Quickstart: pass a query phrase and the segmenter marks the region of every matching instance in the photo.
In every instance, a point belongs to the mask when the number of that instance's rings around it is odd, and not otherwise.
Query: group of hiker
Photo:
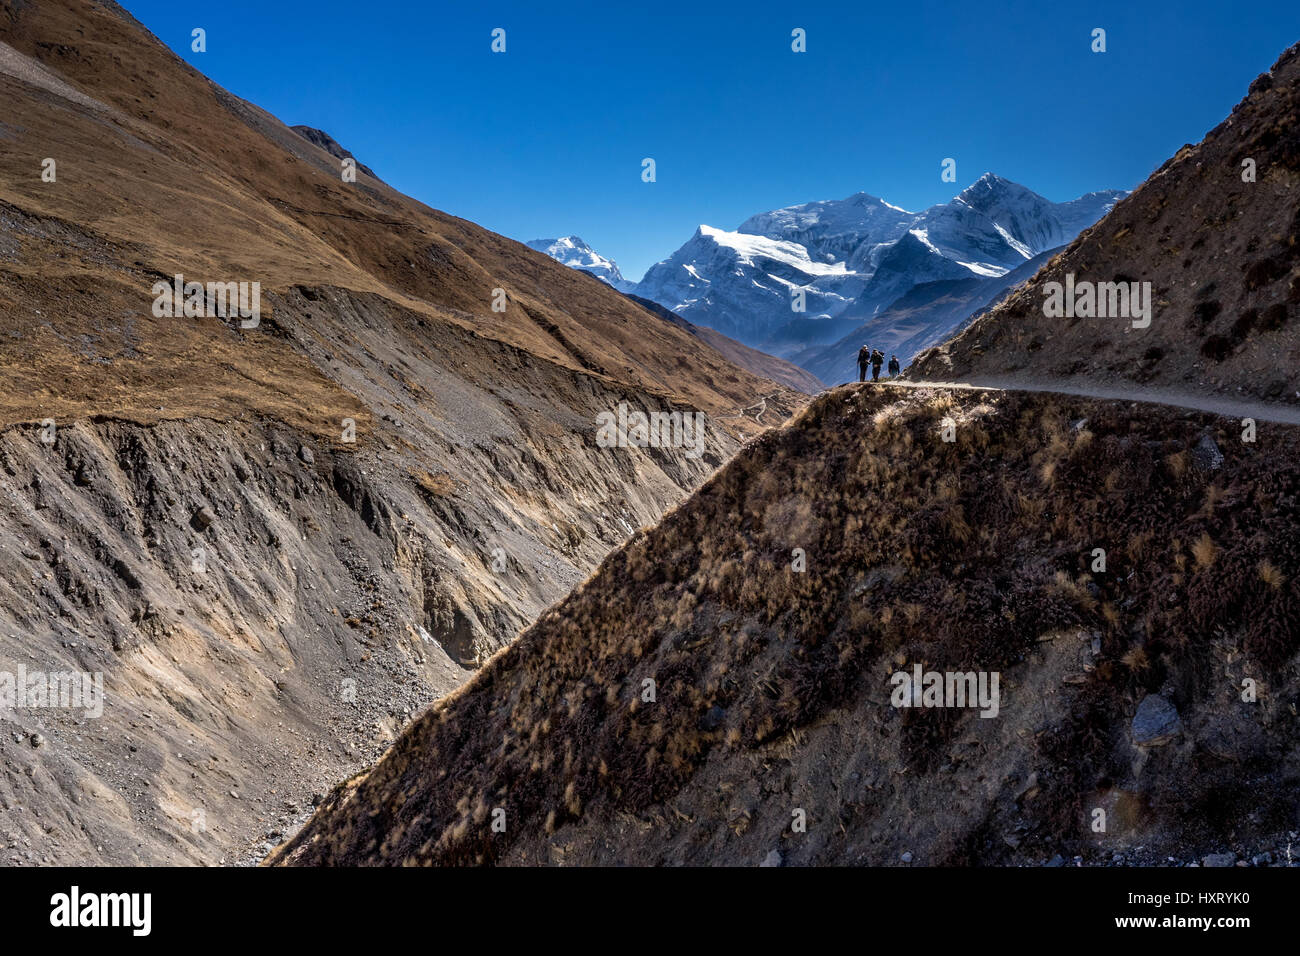
[[[867,368],[870,367],[873,382],[878,381],[881,368],[884,363],[884,353],[877,349],[873,349],[864,344],[858,352],[859,382],[866,382]],[[900,364],[896,355],[891,355],[888,367],[889,376],[894,377],[900,373]]]

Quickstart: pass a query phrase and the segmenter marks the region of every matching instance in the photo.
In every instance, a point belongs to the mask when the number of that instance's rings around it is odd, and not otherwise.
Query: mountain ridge
[[[864,323],[920,282],[973,277],[998,277],[1051,247],[1057,246],[1106,213],[1123,193],[1115,190],[1096,191],[1063,203],[1053,203],[1022,186],[988,172],[948,202],[913,213],[863,191],[846,198],[799,204],[748,217],[734,232],[703,225],[673,255],[651,267],[637,287],[637,294],[654,300],[697,325],[710,326],[747,344],[787,358],[810,346],[825,345],[841,337],[853,319]],[[795,293],[804,295],[802,315],[791,307]]]
[[[1282,53],[1270,70],[1257,78],[1230,114],[1198,143],[1184,146],[1101,221],[1082,233],[1036,275],[949,340],[918,356],[909,378],[982,382],[1013,377],[1042,384],[1130,383],[1245,395],[1292,404],[1300,402],[1300,375],[1294,358],[1300,345],[1300,139],[1294,119],[1300,112],[1300,43]],[[1045,303],[1050,286],[1078,282],[1080,289],[1102,283],[1125,283],[1149,290],[1151,311],[1146,327],[1123,316],[1048,317]]]

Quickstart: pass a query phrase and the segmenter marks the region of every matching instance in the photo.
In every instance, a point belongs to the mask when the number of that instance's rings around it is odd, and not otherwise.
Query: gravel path
[[[1061,394],[1105,400],[1134,401],[1187,409],[1236,418],[1250,417],[1257,420],[1300,425],[1300,408],[1245,399],[1228,399],[1189,392],[1159,389],[1113,388],[1090,385],[1086,388],[1063,383],[1044,384],[1020,381],[1004,381],[940,382],[902,380],[876,383],[880,386],[900,388],[940,388],[969,390],[1020,391]]]
[[[46,90],[80,105],[94,109],[107,111],[108,107],[75,89],[38,62],[22,54],[5,43],[0,42],[0,72],[16,78],[21,81]]]

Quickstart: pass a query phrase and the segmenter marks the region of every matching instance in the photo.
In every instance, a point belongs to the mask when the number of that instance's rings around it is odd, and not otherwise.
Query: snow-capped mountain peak
[[[960,204],[985,216],[1012,249],[1026,259],[1067,242],[1106,213],[1126,192],[1111,190],[1090,193],[1066,203],[1055,203],[1025,187],[991,173],[986,173],[956,197],[952,204]]]
[[[993,205],[1015,203],[1019,202],[1032,204],[1036,202],[1051,203],[1027,188],[991,173],[987,172],[956,196],[953,201],[963,203],[975,209],[983,210]]]
[[[740,231],[731,232],[701,224],[697,230],[696,237],[704,241],[710,241],[735,252],[739,264],[751,266],[764,259],[798,269],[810,275],[846,274],[848,270],[844,262],[828,264],[814,261],[809,257],[808,250],[799,243],[750,234]]]
[[[1054,203],[1026,187],[987,172],[951,200],[914,213],[863,191],[841,199],[803,203],[751,216],[732,231],[704,225],[670,257],[650,268],[638,286],[638,294],[658,302],[696,324],[713,327],[750,345],[792,355],[777,340],[808,344],[840,330],[831,319],[847,321],[875,315],[920,283],[950,280],[997,280],[1047,250],[1061,246],[1103,216],[1125,193],[1118,191],[1093,192],[1066,203]],[[791,327],[803,325],[805,331],[791,336]]]
[[[622,292],[628,292],[635,288],[636,284],[625,279],[614,261],[599,254],[588,244],[575,234],[555,239],[536,239],[526,243],[529,247],[542,252],[568,267],[588,272]]]

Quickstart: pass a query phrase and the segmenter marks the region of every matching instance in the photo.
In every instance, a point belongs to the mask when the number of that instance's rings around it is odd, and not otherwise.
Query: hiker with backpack
[[[892,355],[888,366],[889,377],[897,377],[900,372],[900,364],[896,355]]]
[[[865,382],[866,378],[867,369],[871,361],[872,351],[869,346],[864,344],[859,350],[857,358],[859,370],[859,382]]]
[[[879,375],[884,359],[884,354],[879,350],[871,350],[872,380],[874,382],[878,381]]]

